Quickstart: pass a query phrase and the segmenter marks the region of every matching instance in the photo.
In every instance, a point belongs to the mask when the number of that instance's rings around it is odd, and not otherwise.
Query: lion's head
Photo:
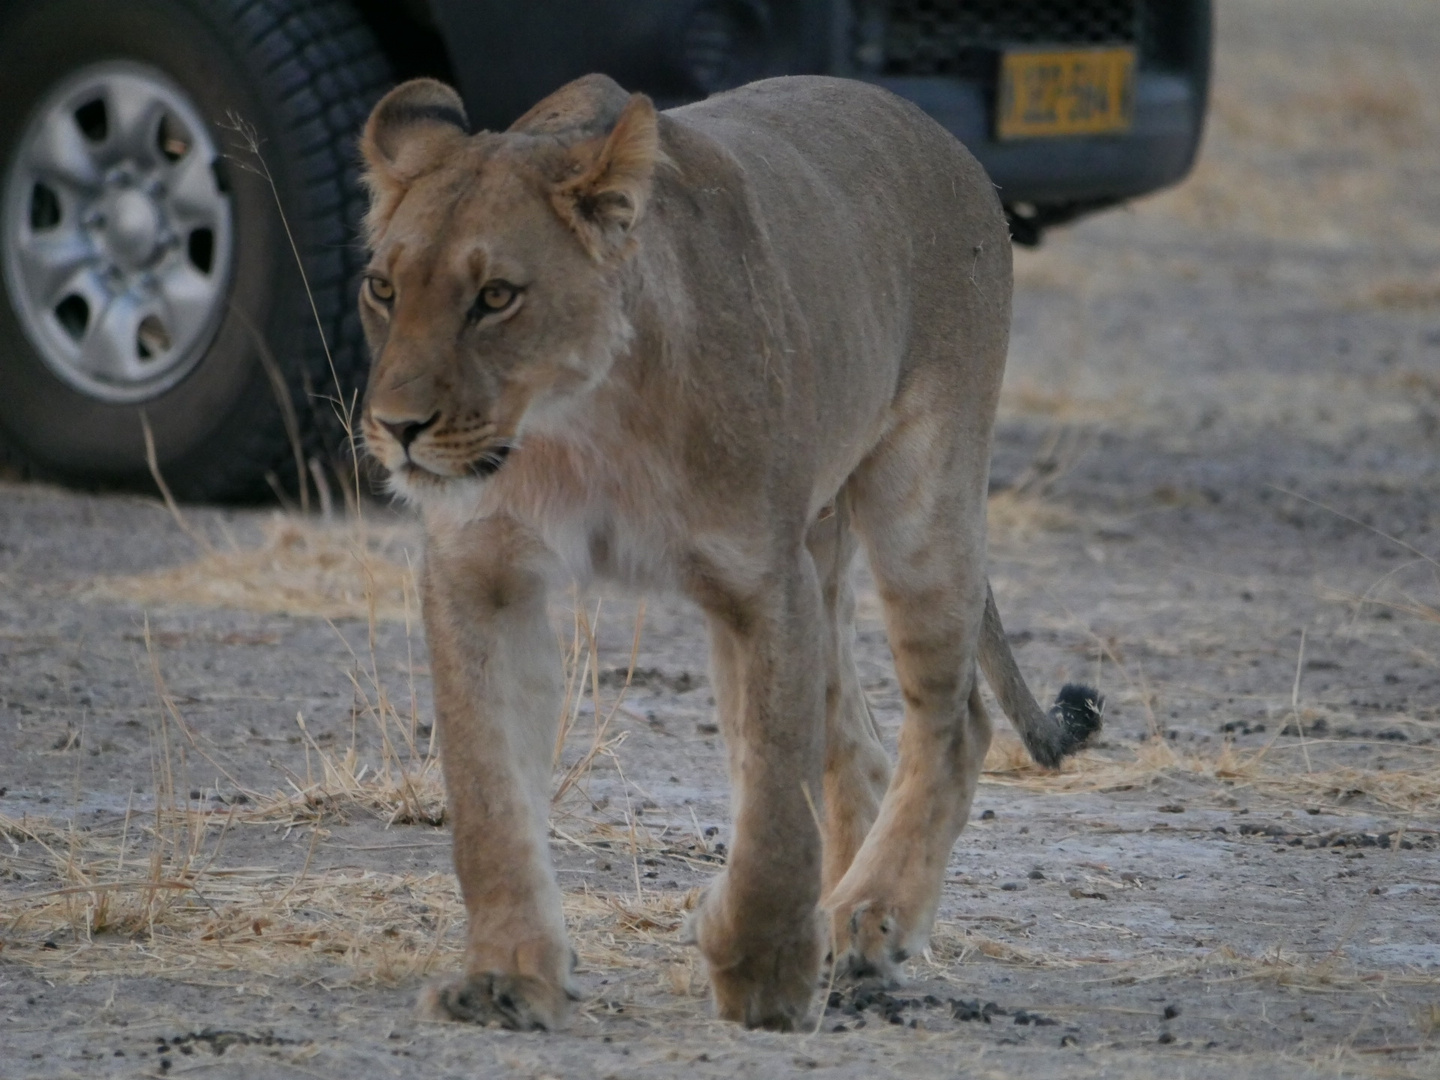
[[[555,426],[602,380],[631,332],[621,303],[622,268],[633,248],[659,154],[656,111],[647,97],[627,94],[605,77],[590,76],[545,99],[506,132],[469,134],[462,103],[452,89],[431,79],[403,83],[378,103],[367,122],[361,144],[371,202],[365,226],[372,257],[361,286],[359,306],[373,360],[363,406],[362,429],[369,452],[389,471],[395,490],[409,495],[494,473],[526,432]]]

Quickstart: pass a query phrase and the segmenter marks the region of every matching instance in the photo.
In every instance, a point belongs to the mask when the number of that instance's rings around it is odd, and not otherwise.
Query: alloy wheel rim
[[[219,155],[201,115],[178,84],[157,69],[126,61],[109,61],[82,68],[56,85],[34,110],[11,159],[3,197],[4,282],[22,327],[48,368],[71,387],[111,405],[142,402],[165,393],[192,371],[207,349],[225,311],[234,251],[233,207],[218,167]]]

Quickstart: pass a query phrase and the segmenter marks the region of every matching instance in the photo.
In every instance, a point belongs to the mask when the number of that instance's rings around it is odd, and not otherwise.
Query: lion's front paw
[[[818,921],[813,913],[790,926],[748,926],[728,912],[723,896],[713,889],[704,906],[688,919],[685,932],[705,956],[718,1017],[751,1027],[790,1032],[803,1023],[816,985],[822,950]]]
[[[569,1001],[576,996],[574,991],[533,976],[494,972],[483,972],[435,984],[425,990],[421,1003],[423,1012],[435,1019],[450,1019],[486,1024],[495,1024],[516,1031],[556,1030],[563,1024]]]
[[[900,911],[879,902],[867,901],[850,906],[842,906],[831,910],[835,947],[835,970],[838,977],[857,980],[879,980],[891,984],[902,982],[903,978],[900,966],[911,954],[905,919]]]

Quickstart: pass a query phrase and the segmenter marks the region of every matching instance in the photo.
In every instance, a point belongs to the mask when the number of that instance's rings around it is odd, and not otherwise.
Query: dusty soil
[[[1073,677],[1100,684],[1110,700],[1103,742],[1057,777],[1026,767],[1012,745],[999,745],[953,859],[933,946],[904,988],[821,991],[809,1034],[748,1033],[710,1020],[698,963],[674,934],[683,910],[725,855],[727,804],[699,618],[680,603],[650,600],[627,688],[637,607],[624,597],[556,607],[557,634],[580,693],[559,765],[554,845],[587,993],[567,1033],[537,1036],[420,1022],[411,1008],[426,975],[456,965],[461,924],[429,744],[428,669],[405,570],[418,548],[411,522],[371,509],[365,526],[275,520],[268,513],[186,510],[187,535],[155,501],[7,484],[0,500],[0,1076],[206,1075],[665,1076],[1434,1076],[1440,1073],[1440,286],[1440,22],[1426,0],[1232,0],[1221,5],[1215,112],[1200,168],[1182,188],[1052,236],[1038,253],[1020,252],[1015,335],[993,471],[992,580],[1022,665],[1042,693]],[[892,741],[901,712],[873,596],[865,593],[859,637],[866,688]]]

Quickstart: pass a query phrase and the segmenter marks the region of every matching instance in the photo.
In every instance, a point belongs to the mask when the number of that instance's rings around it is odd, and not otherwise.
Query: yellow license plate
[[[1108,47],[1060,51],[1028,50],[1007,52],[1003,55],[997,111],[997,136],[1003,140],[1050,136],[1083,135],[1123,132],[1130,129],[1133,117],[1135,50],[1128,47]]]

